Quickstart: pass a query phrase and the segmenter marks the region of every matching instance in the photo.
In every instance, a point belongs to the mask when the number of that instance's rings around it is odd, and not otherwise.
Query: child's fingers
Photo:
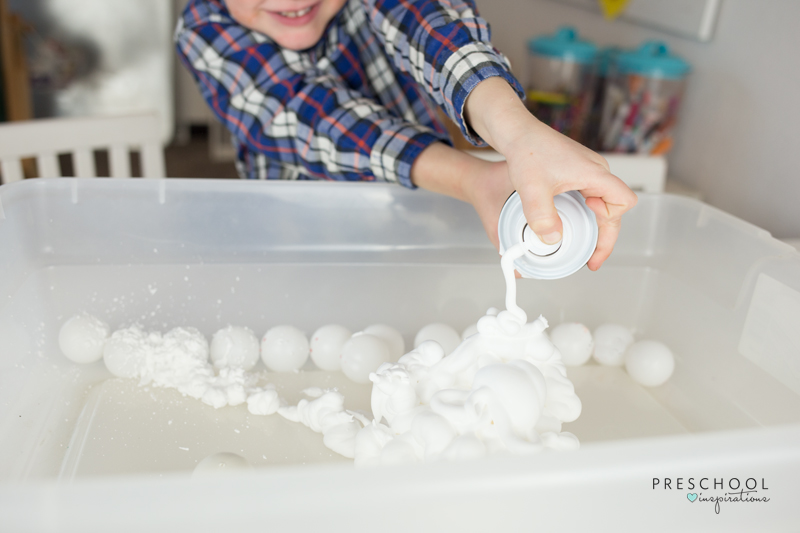
[[[556,210],[553,199],[553,192],[538,181],[528,182],[523,189],[518,190],[526,220],[535,234],[546,244],[554,244],[561,240],[563,228],[561,220]]]
[[[586,204],[595,214],[598,226],[598,241],[595,251],[587,264],[591,270],[597,270],[611,253],[620,231],[622,215],[634,206],[638,199],[635,195],[621,180],[615,179],[622,187],[614,187],[601,197],[591,196],[586,198]]]
[[[602,224],[598,224],[598,238],[597,245],[593,254],[587,264],[590,270],[594,271],[598,270],[605,260],[609,257],[612,252],[620,230],[620,225],[606,222]]]
[[[588,200],[590,198],[597,198],[602,200],[605,205],[604,209],[594,212],[598,217],[607,218],[614,216],[620,217],[631,208],[636,205],[638,199],[636,195],[621,179],[607,171],[601,171],[599,174],[595,174],[589,185],[580,190],[581,194]]]

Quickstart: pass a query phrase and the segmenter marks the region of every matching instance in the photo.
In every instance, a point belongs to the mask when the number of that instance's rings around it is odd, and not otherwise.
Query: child
[[[596,215],[600,232],[597,247],[587,266],[595,271],[610,254],[618,234],[621,215],[636,204],[636,195],[610,172],[603,157],[547,127],[530,114],[521,102],[522,88],[509,71],[507,60],[491,46],[488,24],[479,17],[471,0],[190,0],[175,31],[178,51],[217,117],[231,130],[239,144],[237,168],[244,178],[383,180],[442,193],[472,203],[493,243],[498,247],[497,226],[503,203],[517,189],[530,227],[548,245],[560,241],[562,228],[552,197],[567,190],[579,190]],[[442,108],[474,145],[490,145],[507,158],[503,163],[487,163],[450,147],[446,131],[436,116],[436,105]]]

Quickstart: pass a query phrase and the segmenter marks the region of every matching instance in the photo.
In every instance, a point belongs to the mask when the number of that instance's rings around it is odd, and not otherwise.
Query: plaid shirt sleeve
[[[363,0],[373,29],[381,40],[388,56],[398,69],[411,75],[459,126],[466,138],[476,145],[486,145],[467,125],[463,119],[463,108],[467,97],[478,83],[490,77],[499,76],[506,80],[523,99],[524,93],[520,84],[510,72],[507,59],[491,46],[489,24],[478,15],[473,0]]]
[[[239,142],[250,150],[267,155],[270,159],[288,167],[301,168],[303,173],[313,177],[338,180],[381,180],[395,182],[413,188],[410,176],[412,163],[427,145],[447,138],[422,125],[410,123],[394,115],[373,100],[347,87],[332,76],[318,70],[300,53],[280,48],[262,35],[244,28],[231,18],[216,0],[190,2],[176,30],[176,43],[179,55],[196,79],[205,98],[216,115],[233,133]]]

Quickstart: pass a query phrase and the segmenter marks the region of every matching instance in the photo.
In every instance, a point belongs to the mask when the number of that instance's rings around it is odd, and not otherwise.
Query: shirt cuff
[[[442,141],[449,144],[451,140],[444,134],[440,134],[422,125],[403,122],[391,123],[384,127],[380,136],[373,145],[370,156],[370,167],[376,179],[389,182],[395,182],[412,189],[416,188],[411,179],[411,168],[413,163],[422,151],[433,143]]]
[[[477,146],[487,146],[486,142],[475,133],[463,120],[464,105],[471,91],[483,80],[497,76],[506,80],[517,93],[520,99],[524,99],[524,91],[518,80],[510,73],[509,64],[506,58],[487,43],[476,42],[460,47],[447,58],[441,73],[443,79],[442,88],[445,111],[458,125],[462,133],[469,142]]]

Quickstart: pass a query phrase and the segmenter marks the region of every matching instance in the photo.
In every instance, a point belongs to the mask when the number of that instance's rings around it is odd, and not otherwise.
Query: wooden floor
[[[212,162],[209,154],[207,132],[206,128],[192,127],[189,142],[184,144],[173,143],[165,148],[166,176],[173,178],[225,178],[238,179],[238,175],[233,162]]]

